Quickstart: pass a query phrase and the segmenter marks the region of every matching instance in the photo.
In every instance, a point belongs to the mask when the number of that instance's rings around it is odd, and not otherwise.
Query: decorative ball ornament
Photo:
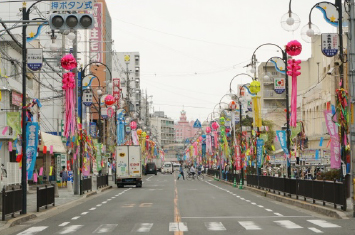
[[[291,56],[295,56],[299,55],[302,51],[302,47],[301,43],[296,40],[292,40],[294,41],[290,41],[286,46],[286,50],[287,54]]]
[[[211,133],[211,129],[208,125],[206,128],[206,133]]]
[[[63,74],[63,80],[62,78],[63,87],[62,85],[63,90],[74,89],[75,85],[75,74],[71,72]]]
[[[220,122],[223,126],[225,123],[225,118],[223,117],[220,118]]]
[[[132,130],[136,130],[137,126],[137,123],[134,121],[133,120],[130,124],[130,126]]]
[[[252,82],[251,83],[249,88],[251,93],[257,94],[260,90],[260,82],[255,80]]]
[[[66,55],[62,57],[61,62],[61,66],[66,70],[71,70],[77,67],[77,62],[73,55],[71,54],[66,54]]]
[[[140,136],[141,136],[142,132],[142,130],[140,129],[137,130],[137,135]]]
[[[113,105],[115,102],[115,98],[111,95],[107,95],[105,98],[105,104],[108,105]]]
[[[231,101],[229,104],[229,108],[232,110],[236,110],[237,109],[237,105],[235,101]]]
[[[199,141],[202,141],[203,139],[203,137],[201,135],[199,138]]]
[[[217,122],[213,122],[212,124],[212,128],[213,130],[217,130],[219,127],[219,126]]]

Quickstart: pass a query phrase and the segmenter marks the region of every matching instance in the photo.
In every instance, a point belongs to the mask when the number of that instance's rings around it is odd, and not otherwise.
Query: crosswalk
[[[323,220],[312,219],[304,221],[301,225],[289,220],[278,220],[265,222],[259,221],[258,222],[249,220],[237,221],[237,223],[233,223],[233,227],[229,222],[227,226],[220,222],[172,222],[166,225],[166,229],[170,232],[186,232],[190,231],[188,227],[190,223],[194,229],[198,228],[201,231],[212,231],[216,232],[229,230],[234,231],[237,229],[242,229],[256,232],[259,231],[265,232],[268,227],[270,230],[270,222],[274,229],[274,226],[284,229],[296,230],[297,229],[305,229],[317,233],[322,233],[326,230],[341,228],[339,225]],[[85,225],[73,225],[68,222],[64,222],[58,225],[58,230],[54,234],[80,234],[80,229],[85,228]],[[98,233],[102,234],[107,233],[115,233],[115,230],[120,231],[120,224],[102,224],[90,232],[95,234]],[[154,223],[135,223],[130,233],[150,233],[154,228]],[[49,226],[35,226],[27,229],[17,234],[22,235],[46,234],[46,230]]]

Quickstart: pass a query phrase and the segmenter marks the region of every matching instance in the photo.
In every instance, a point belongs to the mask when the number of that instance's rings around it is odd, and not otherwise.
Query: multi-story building
[[[198,130],[199,129],[193,128],[194,121],[187,121],[186,113],[183,109],[180,113],[181,113],[180,119],[175,125],[175,138],[176,142],[181,143],[186,141],[186,139],[188,139],[194,136]]]
[[[151,133],[151,135],[155,135],[162,148],[166,145],[175,143],[175,141],[174,120],[166,116],[163,111],[158,111],[154,112],[150,119]]]

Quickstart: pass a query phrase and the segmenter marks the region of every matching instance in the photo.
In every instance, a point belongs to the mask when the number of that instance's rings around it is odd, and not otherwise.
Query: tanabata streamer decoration
[[[250,83],[250,87],[249,88],[251,93],[257,94],[260,90],[260,86],[261,86],[259,81],[254,80],[254,81]]]
[[[105,98],[105,104],[109,106],[114,104],[115,102],[115,98],[111,95],[107,95]]]
[[[261,109],[260,100],[260,96],[255,96],[253,97],[252,98],[253,108],[254,122],[254,126],[256,127],[260,127],[262,126]]]
[[[290,76],[292,76],[292,85],[291,104],[291,117],[290,124],[292,127],[296,127],[297,121],[297,76],[298,76],[302,73],[299,71],[301,68],[301,66],[299,65],[301,62],[300,60],[296,60],[292,59],[293,60],[288,60],[288,64],[287,69],[288,69],[287,74]]]
[[[218,135],[217,130],[219,127],[218,123],[217,122],[213,122],[212,125],[213,132],[214,138],[214,145],[216,149],[218,145]]]
[[[62,87],[65,92],[66,103],[65,108],[65,119],[64,130],[64,134],[67,138],[71,135],[74,135],[75,131],[75,124],[76,126],[75,119],[75,102],[76,98],[74,97],[75,79],[75,74],[71,72],[63,74],[63,79],[62,81],[63,85]]]
[[[134,121],[133,120],[130,124],[131,129],[132,131],[131,130],[132,140],[134,145],[139,145],[139,141],[137,133],[137,123]]]
[[[71,70],[77,67],[77,62],[73,55],[71,54],[66,54],[66,55],[62,57],[61,62],[61,66],[66,70]]]
[[[302,46],[301,43],[296,40],[292,40],[294,41],[290,41],[286,46],[286,51],[288,55],[292,56],[296,56],[300,54],[302,50]]]

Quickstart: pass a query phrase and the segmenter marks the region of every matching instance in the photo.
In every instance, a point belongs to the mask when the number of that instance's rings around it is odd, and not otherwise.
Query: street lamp
[[[281,25],[284,30],[289,31],[294,31],[298,29],[301,21],[298,15],[292,12],[291,7],[292,0],[290,0],[289,3],[289,11],[282,16],[281,21]]]
[[[290,158],[291,151],[290,144],[290,121],[289,102],[289,88],[287,70],[287,55],[286,51],[276,44],[270,43],[266,43],[261,45],[256,48],[252,55],[251,61],[252,61],[251,65],[254,65],[256,61],[255,58],[255,54],[258,49],[264,46],[275,46],[280,49],[280,50],[282,54],[282,59],[285,65],[285,79],[286,99],[286,119],[287,131],[286,129],[287,147],[288,152],[287,155],[287,174],[289,178],[291,175],[291,168],[290,163],[291,165]]]

